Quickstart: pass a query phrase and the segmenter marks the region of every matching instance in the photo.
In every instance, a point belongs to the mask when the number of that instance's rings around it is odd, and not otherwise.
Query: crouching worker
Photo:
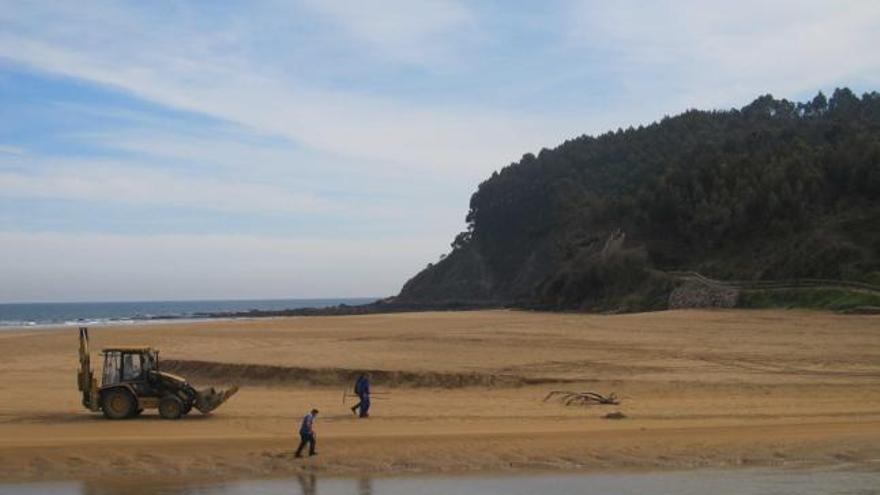
[[[370,387],[369,374],[363,373],[358,378],[355,384],[354,390],[359,399],[359,403],[351,408],[352,412],[362,418],[369,417],[370,401]]]
[[[312,409],[302,420],[299,431],[301,441],[295,455],[297,458],[302,457],[302,451],[307,444],[309,444],[309,455],[313,456],[317,454],[316,450],[316,436],[314,430],[314,423],[319,412],[317,409]]]

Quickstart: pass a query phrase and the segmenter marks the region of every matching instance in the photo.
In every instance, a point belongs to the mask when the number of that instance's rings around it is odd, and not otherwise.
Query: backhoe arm
[[[89,343],[88,328],[84,327],[79,327],[79,362],[80,364],[78,372],[78,388],[82,393],[82,402],[83,406],[93,411],[99,410],[98,397],[98,389],[97,382],[90,364]]]

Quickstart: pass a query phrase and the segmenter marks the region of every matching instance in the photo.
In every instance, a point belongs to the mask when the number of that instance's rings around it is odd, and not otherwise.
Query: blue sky
[[[362,2],[311,0],[283,2],[2,2],[0,10],[0,302],[31,301],[366,296],[395,294],[407,277],[448,250],[448,243],[463,226],[469,197],[481,180],[519,157],[579,135],[645,123],[691,108],[739,107],[763,93],[799,100],[846,84],[858,92],[878,89],[880,74],[880,4],[871,1],[473,2],[415,0]]]

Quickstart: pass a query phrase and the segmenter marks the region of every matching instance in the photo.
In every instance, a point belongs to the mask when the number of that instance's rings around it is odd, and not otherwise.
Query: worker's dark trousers
[[[369,395],[360,395],[360,402],[354,407],[359,410],[359,417],[368,417],[369,415],[368,413],[371,405]]]
[[[316,446],[316,439],[314,433],[300,432],[301,441],[296,452],[296,456],[300,456],[303,450],[307,443],[309,444],[309,455],[314,455]]]

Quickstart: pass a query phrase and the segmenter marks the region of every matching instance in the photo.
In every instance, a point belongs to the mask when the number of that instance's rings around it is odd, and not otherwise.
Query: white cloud
[[[472,13],[462,3],[446,0],[385,0],[366,2],[352,2],[337,0],[305,0],[305,4],[343,29],[354,41],[368,44],[372,50],[391,60],[431,67],[453,63],[455,56],[452,39],[476,34],[476,22]]]
[[[20,156],[26,154],[26,149],[16,146],[0,144],[0,154],[3,154]]]
[[[168,299],[326,297],[384,296],[396,293],[404,280],[423,267],[426,259],[436,259],[436,246],[446,240],[429,236],[349,238],[319,237],[297,238],[220,235],[118,235],[0,232],[0,244],[3,248],[0,264],[3,282],[0,286],[0,301],[162,300]]]
[[[234,41],[229,55],[211,47],[213,43],[228,45],[230,40],[214,41],[200,33],[170,39],[149,33],[148,26],[139,26],[147,35],[135,38],[116,29],[115,17],[121,17],[120,27],[136,29],[127,14],[116,12],[97,27],[89,17],[79,25],[63,20],[47,21],[40,31],[12,30],[0,35],[0,57],[39,69],[116,87],[161,104],[230,120],[265,133],[287,137],[304,146],[336,156],[365,158],[393,169],[425,170],[435,174],[454,175],[472,183],[527,152],[566,137],[559,123],[506,111],[474,107],[406,103],[383,97],[351,91],[324,89],[303,83],[299,73],[274,73],[272,60],[239,58]],[[432,20],[422,19],[408,6],[392,16],[389,29],[368,28],[360,35],[371,37],[378,43],[380,35],[367,32],[386,32],[389,46],[424,46],[439,42],[432,38],[464,22],[467,14],[447,5]],[[364,21],[364,26],[380,17],[381,8]],[[344,9],[329,6],[329,10],[339,17]],[[80,32],[88,32],[87,43],[77,39]],[[98,47],[101,38],[111,48]],[[352,21],[340,21],[353,29]]]
[[[122,168],[109,164],[102,166],[93,165],[42,170],[38,173],[0,172],[0,197],[100,201],[125,204],[199,208],[220,211],[262,213],[280,212],[293,213],[333,212],[341,207],[308,193],[289,191],[283,188],[265,184],[218,180],[213,178],[186,177],[145,169]]]
[[[616,2],[579,2],[572,18],[573,37],[582,44],[609,54],[609,63],[617,72],[620,82],[633,95],[654,97],[669,111],[679,111],[685,108],[727,107],[769,92],[777,96],[796,97],[801,93],[853,82],[880,83],[880,52],[875,48],[880,42],[880,3],[859,1],[788,0],[771,2],[752,0],[733,2],[687,0],[679,1],[644,2],[623,0]]]

